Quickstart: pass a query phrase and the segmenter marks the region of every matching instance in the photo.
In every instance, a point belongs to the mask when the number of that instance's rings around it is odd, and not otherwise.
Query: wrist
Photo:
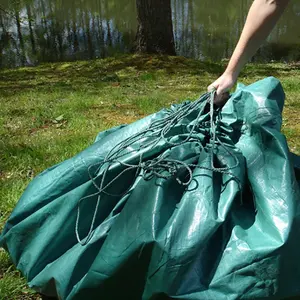
[[[235,81],[238,78],[240,71],[236,69],[227,68],[224,73],[225,76],[229,76],[233,78]]]
[[[245,57],[245,51],[237,50],[235,50],[229,62],[225,71],[225,74],[234,78],[237,79],[241,70],[245,64],[245,60],[244,55]]]

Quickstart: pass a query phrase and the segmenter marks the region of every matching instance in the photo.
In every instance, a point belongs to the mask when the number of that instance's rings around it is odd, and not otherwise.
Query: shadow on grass
[[[224,71],[225,63],[204,62],[177,56],[137,55],[119,55],[119,56],[88,61],[79,61],[68,63],[64,63],[44,64],[37,67],[33,67],[14,69],[9,69],[0,71],[0,93],[4,96],[8,96],[28,90],[37,89],[41,92],[46,92],[56,90],[72,91],[81,90],[85,88],[92,90],[96,87],[99,89],[99,84],[103,83],[107,84],[121,81],[115,73],[122,72],[129,75],[127,80],[134,79],[148,80],[155,76],[154,73],[162,71],[168,76],[174,74],[179,77],[183,77],[188,75],[201,76],[212,76],[217,78]],[[279,76],[281,71],[277,69],[276,65],[255,64],[254,67],[250,67],[241,74],[245,77],[260,76],[266,77],[269,76]],[[145,78],[145,72],[150,73]]]
[[[201,74],[201,71],[205,71],[213,74],[221,73],[223,69],[221,64],[198,61],[177,56],[139,55],[119,55],[119,56],[101,59],[86,61],[79,61],[68,63],[64,63],[44,64],[37,67],[33,67],[14,69],[13,70],[9,69],[0,72],[0,77],[1,81],[18,81],[26,79],[27,80],[34,80],[38,74],[38,76],[51,76],[54,78],[61,75],[64,75],[63,80],[76,76],[87,77],[91,75],[104,75],[122,70],[129,67],[144,71],[154,71],[160,69],[164,69],[169,73],[179,72],[183,74],[192,72]]]

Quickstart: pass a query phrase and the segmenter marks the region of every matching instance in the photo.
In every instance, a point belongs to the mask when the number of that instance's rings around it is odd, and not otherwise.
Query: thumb
[[[218,89],[218,87],[219,85],[215,82],[213,83],[212,84],[208,86],[207,91],[210,92],[214,90],[214,89]]]

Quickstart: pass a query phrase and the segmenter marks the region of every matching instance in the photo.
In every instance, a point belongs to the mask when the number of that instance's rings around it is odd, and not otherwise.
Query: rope
[[[124,196],[132,187],[137,177],[142,176],[145,180],[149,180],[154,177],[164,179],[168,179],[174,177],[180,185],[187,186],[192,182],[193,176],[193,169],[198,168],[229,175],[233,177],[237,182],[241,191],[241,184],[238,178],[229,171],[239,166],[239,160],[217,136],[218,111],[214,110],[214,103],[215,90],[205,94],[192,103],[185,103],[177,110],[171,111],[169,115],[162,119],[156,120],[150,123],[148,127],[134,135],[129,137],[122,141],[109,151],[103,161],[92,165],[88,167],[88,174],[97,192],[80,199],[78,205],[75,231],[78,242],[82,245],[86,245],[92,239],[97,214],[99,209],[101,198],[103,194],[116,197]],[[206,147],[210,146],[211,167],[206,167],[196,164],[188,164],[182,161],[168,158],[165,154],[153,159],[143,161],[143,155],[147,152],[152,150],[162,141],[169,146],[168,150],[173,147],[182,145],[189,142],[197,142],[201,151],[206,150],[197,134],[197,130],[201,123],[200,119],[204,115],[204,111],[207,104],[211,105],[209,114],[210,120],[210,140]],[[82,239],[79,235],[80,205],[85,199],[97,197],[97,200],[91,224],[87,236]],[[177,124],[197,109],[200,109],[188,134],[180,134],[175,136],[180,140],[183,136],[184,139],[176,143],[170,141],[167,135],[174,127]],[[133,182],[123,193],[117,195],[106,192],[109,187],[126,173],[135,170]],[[214,167],[214,153],[216,145],[220,145],[235,161],[234,166],[218,168]],[[105,181],[108,172],[116,164],[123,166],[123,170],[107,183]],[[133,152],[140,152],[138,162],[139,163],[133,164],[126,163],[120,159]],[[178,171],[183,169],[188,172],[188,180],[184,182],[178,177]],[[100,185],[97,184],[100,178]],[[96,171],[92,172],[95,167]],[[142,143],[148,140],[148,142]]]

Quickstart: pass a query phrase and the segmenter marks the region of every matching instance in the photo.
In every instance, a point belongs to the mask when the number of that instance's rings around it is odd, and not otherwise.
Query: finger
[[[221,102],[223,93],[223,89],[219,87],[218,88],[217,90],[216,90],[214,102],[215,104],[219,104]]]
[[[228,91],[227,91],[223,93],[222,96],[221,101],[222,103],[226,103],[230,97],[230,95]]]
[[[210,92],[214,90],[215,89],[217,89],[217,86],[214,82],[213,84],[209,85],[207,89],[208,92]]]
[[[214,98],[214,103],[219,106],[221,106],[225,104],[229,98],[229,92],[221,88],[219,88],[216,93],[215,100]]]
[[[214,104],[218,105],[218,106],[222,104],[222,95],[219,95],[215,94],[214,103]]]

